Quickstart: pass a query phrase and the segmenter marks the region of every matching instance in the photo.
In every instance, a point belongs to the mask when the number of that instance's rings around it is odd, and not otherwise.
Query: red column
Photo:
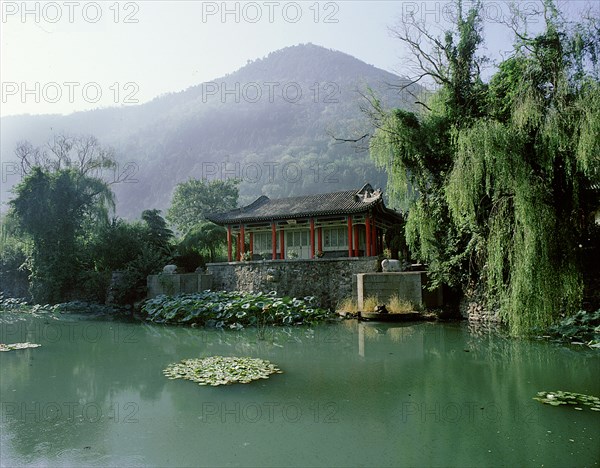
[[[371,231],[370,218],[367,214],[365,218],[366,234],[365,244],[366,250],[366,255],[367,257],[371,256]]]
[[[319,252],[323,252],[323,246],[322,231],[322,227],[319,227],[317,233],[318,231],[318,250]]]
[[[311,258],[315,258],[315,229],[314,220],[312,217],[310,220],[310,240]]]
[[[243,256],[243,255],[245,251],[245,229],[243,223],[240,227],[240,257]]]
[[[282,260],[285,259],[285,236],[284,232],[283,227],[282,228],[280,231],[280,257]]]
[[[236,244],[235,255],[236,261],[240,261],[240,239],[239,232],[236,236]]]
[[[249,234],[249,250],[251,257],[251,259],[254,253],[253,235],[255,233],[251,232]]]
[[[272,244],[272,260],[276,260],[277,258],[277,246],[276,227],[275,222],[273,222],[272,225],[272,240],[271,238]]]
[[[353,239],[354,243],[354,256],[357,257],[359,256],[359,227],[358,225],[354,225],[354,235]]]
[[[228,262],[232,262],[232,232],[231,227],[229,224],[227,227],[227,244]]]
[[[347,218],[348,228],[348,256],[351,257],[353,256],[353,247],[352,236],[353,232],[352,220],[352,216],[349,215]]]
[[[372,230],[372,254],[373,256],[378,255],[377,246],[377,231],[376,222],[375,218],[373,218],[372,223],[373,223]]]

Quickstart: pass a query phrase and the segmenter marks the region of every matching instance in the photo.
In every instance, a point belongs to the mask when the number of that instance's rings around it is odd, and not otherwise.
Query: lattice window
[[[343,247],[348,247],[348,232],[346,227],[337,227],[333,228],[323,228],[323,244],[324,248],[336,249],[340,249]]]

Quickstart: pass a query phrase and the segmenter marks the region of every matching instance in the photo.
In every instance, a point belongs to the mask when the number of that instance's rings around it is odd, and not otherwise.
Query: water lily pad
[[[272,374],[283,372],[269,361],[256,358],[244,357],[231,357],[213,356],[208,358],[198,359],[187,359],[183,360],[178,363],[170,364],[167,368],[163,370],[163,374],[170,379],[184,379],[196,382],[200,385],[210,385],[214,386],[223,385],[228,385],[234,383],[249,383],[255,380],[266,379]]]
[[[0,351],[7,351],[23,349],[34,348],[40,347],[42,345],[26,342],[21,342],[23,343],[5,344],[0,343]]]
[[[568,405],[578,411],[582,411],[584,407],[589,407],[590,410],[596,411],[600,411],[600,398],[594,396],[570,392],[563,391],[549,392],[543,391],[536,394],[538,395],[532,399],[553,406]]]

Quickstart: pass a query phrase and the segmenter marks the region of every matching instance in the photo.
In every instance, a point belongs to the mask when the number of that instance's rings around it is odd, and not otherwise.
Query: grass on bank
[[[394,314],[412,313],[420,309],[409,301],[401,299],[398,295],[394,295],[386,301],[381,301],[377,295],[371,295],[364,298],[362,312],[373,312],[378,305],[385,305],[389,313]],[[336,312],[341,313],[357,313],[359,309],[357,302],[351,298],[345,298],[340,302],[336,308]]]

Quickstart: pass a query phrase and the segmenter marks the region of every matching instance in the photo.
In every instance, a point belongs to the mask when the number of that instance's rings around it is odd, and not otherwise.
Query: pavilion
[[[249,205],[222,213],[214,213],[207,216],[208,220],[227,228],[227,243],[228,261],[257,260],[312,259],[318,257],[371,257],[383,253],[385,232],[390,227],[403,221],[400,214],[385,207],[381,190],[374,190],[370,184],[366,184],[360,189],[313,195],[274,199],[262,196]]]

